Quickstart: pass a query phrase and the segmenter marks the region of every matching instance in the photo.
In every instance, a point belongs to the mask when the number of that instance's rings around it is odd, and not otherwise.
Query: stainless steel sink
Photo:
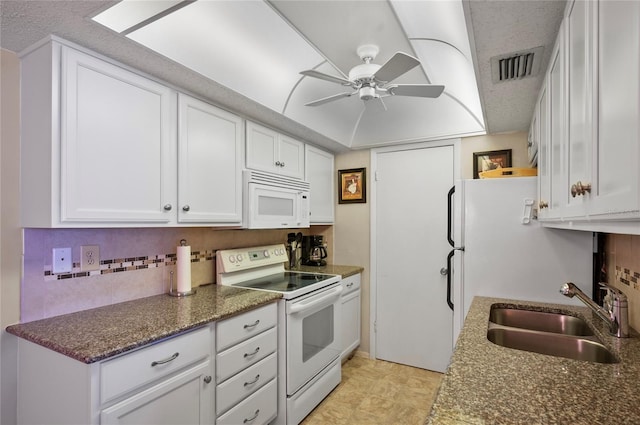
[[[538,331],[569,335],[582,336],[591,336],[595,334],[585,321],[577,317],[565,314],[517,309],[495,307],[491,309],[489,320],[494,323],[505,326]]]
[[[577,360],[601,363],[618,363],[617,358],[602,344],[592,339],[583,338],[552,333],[500,327],[488,329],[487,337],[490,341],[498,345],[509,348]]]
[[[617,363],[618,359],[596,337],[592,329],[583,319],[567,314],[552,312],[545,312],[512,308],[497,304],[492,306],[489,316],[489,324],[486,338],[493,343],[503,347],[577,360],[601,363]]]

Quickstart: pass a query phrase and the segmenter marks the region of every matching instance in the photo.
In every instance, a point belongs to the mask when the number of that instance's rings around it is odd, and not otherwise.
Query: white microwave
[[[243,227],[250,229],[287,228],[301,228],[310,226],[310,186],[308,182],[278,175],[250,170],[245,170],[243,174],[244,188],[244,208]]]

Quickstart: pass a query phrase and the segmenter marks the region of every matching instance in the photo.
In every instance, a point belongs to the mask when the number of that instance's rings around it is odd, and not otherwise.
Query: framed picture
[[[355,169],[338,170],[338,196],[339,204],[356,203],[366,203],[366,168],[357,168]]]
[[[473,152],[473,178],[476,179],[480,178],[478,173],[501,168],[512,167],[512,149],[507,149],[505,150],[501,150],[481,152]]]

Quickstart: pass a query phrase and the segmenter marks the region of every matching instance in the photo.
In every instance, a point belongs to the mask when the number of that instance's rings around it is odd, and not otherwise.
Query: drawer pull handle
[[[153,361],[151,364],[151,367],[155,367],[154,366],[168,363],[174,360],[179,356],[179,352],[177,352],[173,354],[173,355],[166,359],[157,361]]]
[[[256,355],[259,352],[260,348],[261,347],[257,347],[252,353],[244,353],[244,358],[245,358]]]
[[[350,283],[349,283],[345,286],[348,288],[352,287],[354,283],[352,282]]]
[[[254,416],[250,418],[244,419],[243,423],[245,423],[245,424],[253,421],[258,417],[259,413],[259,409],[258,408],[255,412]]]
[[[254,384],[257,383],[260,377],[260,375],[258,374],[253,381],[247,382],[244,383],[245,388],[246,387]]]
[[[260,320],[258,319],[252,324],[246,324],[244,325],[244,329],[247,329],[256,327],[260,322]]]

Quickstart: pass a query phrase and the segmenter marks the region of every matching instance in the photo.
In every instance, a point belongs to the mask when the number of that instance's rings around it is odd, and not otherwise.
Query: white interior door
[[[377,358],[431,370],[444,372],[448,365],[452,350],[452,313],[446,302],[446,277],[439,272],[446,264],[446,258],[450,248],[447,242],[447,193],[454,183],[454,145],[447,145],[382,152],[376,154],[375,205],[375,259],[375,354]]]

